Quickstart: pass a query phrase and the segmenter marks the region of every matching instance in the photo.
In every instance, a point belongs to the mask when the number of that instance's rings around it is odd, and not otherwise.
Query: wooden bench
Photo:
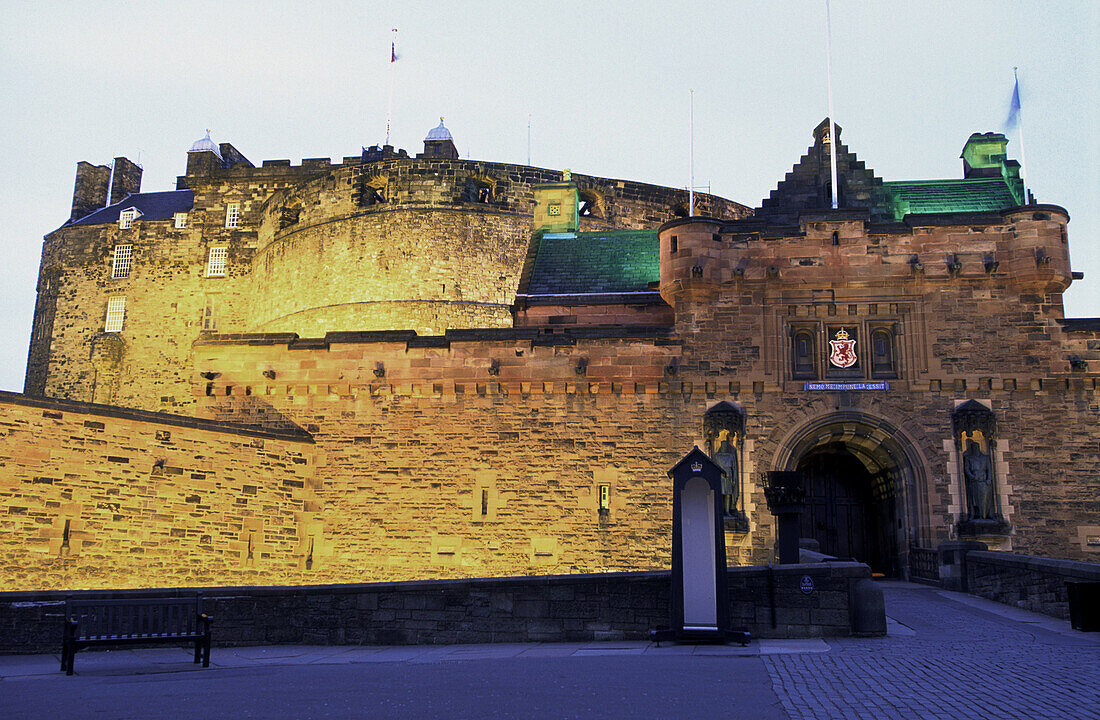
[[[133,645],[194,643],[194,662],[209,667],[212,617],[202,612],[202,596],[197,594],[193,597],[165,598],[143,598],[112,600],[90,600],[67,598],[65,605],[65,621],[60,669],[72,676],[75,653],[82,648],[103,645]]]

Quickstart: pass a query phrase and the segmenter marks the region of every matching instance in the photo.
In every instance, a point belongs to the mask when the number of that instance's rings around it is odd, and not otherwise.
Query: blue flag
[[[1017,127],[1019,123],[1020,112],[1021,108],[1018,77],[1016,76],[1013,93],[1011,99],[1008,117],[1006,121],[1006,125],[1008,129],[1013,129]]]

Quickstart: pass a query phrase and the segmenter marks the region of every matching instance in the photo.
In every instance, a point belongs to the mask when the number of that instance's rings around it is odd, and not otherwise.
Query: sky
[[[350,156],[385,139],[392,71],[392,143],[414,154],[442,115],[462,157],[551,168],[678,187],[689,184],[689,95],[694,97],[694,184],[755,208],[812,143],[811,130],[828,114],[824,0],[685,2],[558,0],[552,3],[464,2],[247,2],[0,0],[0,135],[8,145],[0,172],[0,228],[11,273],[0,286],[0,389],[22,391],[42,237],[68,220],[77,161],[105,164],[120,155],[144,165],[143,192],[174,189],[191,144],[209,129],[215,142],[230,142],[252,161]],[[1100,2],[1063,0],[885,2],[831,0],[833,110],[845,144],[884,180],[958,178],[962,145],[972,132],[1005,131],[1015,65],[1019,70],[1028,183],[1039,200],[1069,210],[1072,267],[1086,275],[1065,294],[1067,317],[1100,317]],[[397,28],[398,63],[389,64],[392,28]],[[1020,160],[1020,138],[1012,132],[1007,154]]]

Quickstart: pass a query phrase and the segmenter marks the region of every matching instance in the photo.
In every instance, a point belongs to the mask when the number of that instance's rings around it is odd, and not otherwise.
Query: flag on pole
[[[1021,108],[1018,75],[1015,79],[1014,88],[1010,103],[1009,113],[1006,124],[1009,129],[1016,128],[1019,124]]]
[[[1009,112],[1006,122],[1006,131],[1015,130],[1019,143],[1020,169],[1020,178],[1023,189],[1023,204],[1028,204],[1031,200],[1028,184],[1029,177],[1027,171],[1024,147],[1022,113],[1022,109],[1017,68],[1014,66],[1014,87],[1010,102]]]
[[[391,63],[396,62],[397,58],[395,48],[395,42],[391,42]]]

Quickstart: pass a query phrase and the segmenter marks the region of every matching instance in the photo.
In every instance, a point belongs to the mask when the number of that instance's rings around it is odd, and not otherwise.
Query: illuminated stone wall
[[[62,401],[41,400],[0,392],[0,587],[6,590],[157,587],[213,584],[226,585],[306,581],[309,553],[320,560],[327,553],[316,486],[317,452],[305,433],[242,431],[218,423]]]
[[[195,152],[178,186],[194,191],[194,204],[185,229],[175,229],[172,220],[136,220],[132,228],[121,230],[116,223],[63,227],[45,236],[25,391],[31,394],[151,410],[189,413],[191,349],[209,318],[216,332],[294,332],[306,338],[328,332],[409,328],[433,335],[450,328],[510,326],[510,311],[532,236],[535,184],[561,180],[561,172],[522,166],[464,160],[391,158],[365,164],[356,156],[334,165],[327,159],[307,159],[295,167],[284,161],[268,161],[256,168],[240,157],[228,168]],[[572,176],[593,210],[580,220],[582,229],[652,227],[684,211],[686,193],[682,190],[576,174]],[[744,206],[710,195],[696,195],[698,207],[733,218],[748,212]],[[126,318],[121,333],[104,333],[107,302],[112,297],[126,297]],[[122,244],[133,245],[132,271],[129,278],[111,278],[112,248]],[[228,248],[225,277],[206,277],[206,263],[212,247]],[[229,203],[240,205],[239,227],[224,227]],[[471,181],[491,190],[483,202],[470,196]],[[386,201],[373,202],[377,190]]]

